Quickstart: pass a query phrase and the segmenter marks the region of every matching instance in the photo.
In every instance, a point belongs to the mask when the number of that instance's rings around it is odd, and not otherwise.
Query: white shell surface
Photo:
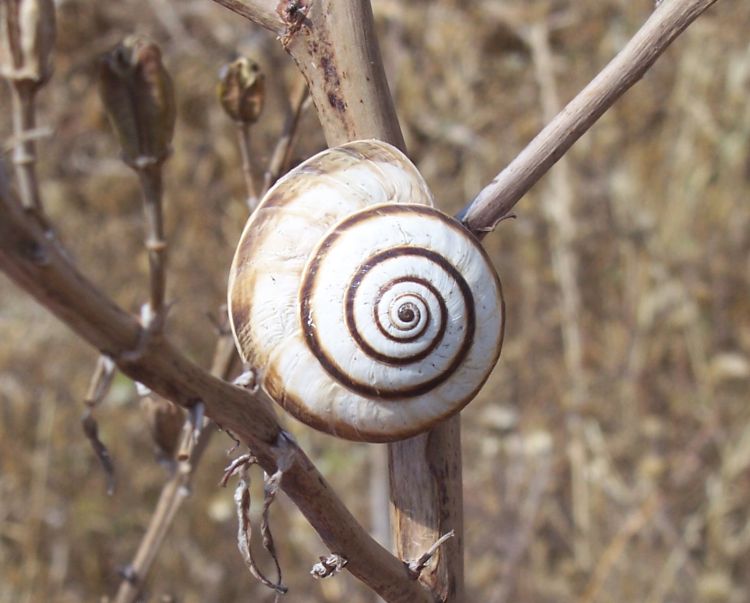
[[[229,287],[230,322],[242,356],[256,371],[270,396],[303,421],[319,429],[351,439],[373,441],[401,439],[427,429],[438,420],[457,412],[477,393],[498,358],[503,335],[503,303],[499,280],[479,243],[458,222],[431,208],[433,197],[412,163],[396,148],[378,141],[360,141],[322,152],[296,168],[271,189],[246,225],[231,269]]]

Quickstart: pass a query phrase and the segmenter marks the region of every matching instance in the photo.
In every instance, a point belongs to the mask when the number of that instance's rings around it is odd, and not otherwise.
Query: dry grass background
[[[480,397],[463,412],[468,600],[486,602],[745,602],[750,600],[750,46],[750,3],[724,0],[688,30],[635,88],[572,149],[562,178],[543,180],[486,241],[503,281],[508,309],[506,344],[498,367]],[[258,59],[269,76],[269,102],[252,144],[259,161],[266,160],[283,121],[284,87],[294,83],[296,71],[273,37],[206,0],[104,2],[61,0],[55,76],[41,95],[41,120],[55,131],[42,145],[40,171],[48,210],[83,270],[126,307],[135,311],[147,296],[146,260],[141,248],[141,206],[135,177],[120,162],[95,91],[95,58],[131,31],[144,33],[159,41],[177,85],[179,110],[174,156],[167,165],[167,226],[170,242],[169,298],[175,301],[168,330],[187,354],[207,365],[215,338],[207,316],[222,303],[229,260],[244,221],[243,182],[233,130],[215,101],[216,71],[239,50]],[[119,484],[114,497],[106,497],[102,473],[79,427],[82,400],[97,355],[2,277],[0,292],[0,602],[93,601],[116,590],[118,568],[130,560],[163,482],[131,382],[120,377],[98,414],[103,438],[115,456]],[[554,72],[562,101],[570,99],[627,40],[653,8],[648,0],[373,1],[386,65],[410,151],[446,211],[456,211],[517,153],[543,123],[540,90],[527,34],[536,22],[550,23]],[[145,600],[192,602],[268,601],[273,598],[249,576],[236,549],[232,493],[216,486],[230,441],[217,436],[196,477],[192,496],[174,524],[152,574]],[[372,601],[350,576],[312,583],[306,571],[325,549],[289,502],[281,499],[272,516],[292,601]],[[336,440],[290,425],[357,516],[368,521],[368,447]],[[324,145],[313,111],[307,111],[294,155],[302,160]],[[553,210],[561,187],[572,193],[568,229]],[[564,330],[563,298],[574,301],[574,333]],[[2,90],[0,136],[9,135],[8,97]],[[578,267],[577,279],[564,279],[569,264]]]

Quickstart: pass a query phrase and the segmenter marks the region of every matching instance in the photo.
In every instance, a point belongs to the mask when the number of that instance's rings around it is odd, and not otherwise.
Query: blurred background
[[[485,241],[504,285],[508,316],[502,359],[480,396],[463,413],[467,601],[489,602],[745,602],[750,600],[750,102],[750,3],[724,0],[699,19],[636,85],[516,207],[517,219],[504,221]],[[247,214],[235,129],[216,101],[217,71],[239,52],[255,58],[267,75],[267,104],[251,140],[257,166],[265,166],[284,122],[288,96],[298,80],[296,69],[273,36],[208,0],[103,2],[59,0],[55,75],[39,96],[39,123],[53,130],[39,145],[39,170],[46,207],[82,271],[127,309],[136,312],[147,297],[147,262],[142,247],[142,211],[137,178],[122,164],[96,91],[97,58],[132,31],[158,40],[177,89],[178,117],[173,156],[166,165],[166,218],[169,246],[170,335],[186,354],[207,367],[216,337],[212,320],[224,300],[228,266]],[[104,476],[80,427],[82,401],[98,355],[0,275],[0,602],[95,601],[113,595],[144,531],[168,472],[158,463],[133,383],[120,375],[97,414],[101,435],[115,459],[118,483],[114,496],[106,496]],[[421,1],[373,0],[384,59],[409,151],[447,213],[459,210],[534,137],[554,108],[572,98],[627,41],[654,9],[649,0],[439,0]],[[213,439],[149,578],[143,601],[215,602],[272,601],[274,595],[251,578],[237,550],[232,488],[217,487],[232,442],[221,433]],[[283,494],[270,514],[290,601],[374,601],[347,573],[315,583],[307,572],[326,548]],[[378,492],[370,486],[372,446],[337,441],[286,419],[286,423],[358,518],[368,524]],[[298,162],[325,146],[313,108],[304,114],[293,156]],[[10,138],[9,96],[5,85],[0,93],[0,141]]]

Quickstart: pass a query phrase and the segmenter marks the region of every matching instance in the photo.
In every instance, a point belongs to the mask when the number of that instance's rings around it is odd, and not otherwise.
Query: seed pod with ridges
[[[99,87],[102,100],[122,149],[123,160],[130,165],[138,167],[163,161],[168,155],[173,134],[176,114],[174,92],[172,81],[161,60],[161,51],[156,44],[135,36],[131,36],[101,58]]]
[[[49,78],[52,72],[51,56],[55,40],[55,13],[53,0],[0,0],[0,75],[10,80],[19,81],[19,80],[42,84]]]
[[[218,92],[219,99],[224,110],[234,121],[246,123],[255,123],[261,114],[264,102],[265,92],[264,76],[256,62],[248,58],[241,57],[221,68]]]

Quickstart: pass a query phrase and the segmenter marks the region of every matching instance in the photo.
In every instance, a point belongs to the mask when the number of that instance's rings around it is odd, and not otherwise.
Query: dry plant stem
[[[177,474],[169,480],[162,490],[148,530],[142,539],[138,550],[131,564],[123,569],[123,579],[113,602],[117,603],[133,602],[137,600],[143,585],[144,580],[172,523],[173,519],[189,492],[186,483],[186,477],[178,470]]]
[[[116,362],[121,371],[160,395],[188,409],[203,401],[208,416],[223,427],[229,429],[256,454],[262,467],[270,474],[276,471],[276,446],[282,431],[264,399],[214,377],[183,356],[165,337],[158,333],[146,334],[138,321],[107,298],[71,264],[56,242],[48,237],[38,225],[27,219],[19,203],[4,197],[0,202],[0,268],[16,283],[62,320],[80,336]],[[394,602],[428,602],[429,594],[410,578],[404,564],[376,543],[358,523],[303,452],[295,444],[290,466],[284,473],[280,486],[299,508],[330,549],[339,552],[349,560],[348,569],[385,599]]]
[[[283,5],[285,1],[273,0],[213,0],[213,1],[234,12],[260,25],[278,35],[282,34],[284,30],[283,24],[277,11],[277,5]]]
[[[98,436],[98,426],[94,414],[94,410],[102,401],[109,391],[115,375],[114,364],[107,356],[100,356],[95,367],[84,402],[86,409],[82,418],[82,425],[84,433],[89,440],[96,455],[105,473],[107,481],[107,491],[109,495],[113,494],[115,487],[115,475],[114,464],[107,448]]]
[[[418,558],[446,533],[453,531],[454,537],[446,541],[435,554],[430,563],[419,575],[419,580],[431,589],[439,600],[458,603],[464,600],[464,588],[462,468],[460,430],[460,416],[445,421],[427,433],[388,446],[390,479],[392,532],[399,558],[406,560]]]
[[[152,316],[161,316],[164,305],[166,282],[166,259],[167,245],[164,234],[162,203],[163,190],[162,179],[162,165],[160,161],[155,164],[136,168],[142,192],[146,232],[145,246],[148,253],[150,273],[150,305]]]
[[[245,180],[248,195],[247,200],[248,209],[252,212],[257,205],[259,199],[257,186],[255,180],[250,142],[250,132],[253,124],[245,122],[237,122],[238,144],[240,149],[243,173]]]
[[[351,0],[345,3],[332,0],[305,0],[297,3],[306,6],[305,17],[297,22],[287,20],[281,39],[306,80],[329,147],[357,139],[378,138],[403,149],[404,143],[384,70],[374,26],[372,11],[369,0]],[[280,6],[289,5],[293,2],[280,2]]]
[[[265,194],[279,177],[288,167],[291,153],[292,145],[308,95],[308,89],[305,82],[301,81],[292,93],[291,105],[280,137],[277,142],[265,173],[261,197]]]
[[[13,158],[21,201],[25,209],[34,212],[37,216],[42,216],[42,206],[38,182],[36,174],[36,153],[34,140],[28,137],[28,133],[35,128],[35,100],[37,83],[20,80],[11,82],[12,110],[12,115],[14,134],[16,141]]]
[[[147,577],[176,514],[189,494],[190,483],[195,470],[216,428],[215,423],[209,423],[203,429],[198,440],[194,441],[192,425],[187,420],[178,450],[184,451],[187,457],[178,462],[174,473],[162,488],[157,504],[131,563],[127,567],[114,600],[115,603],[134,603],[138,598]],[[222,347],[220,341],[216,348]]]
[[[526,148],[477,195],[459,215],[468,228],[480,237],[493,230],[495,226],[545,173],[596,121],[620,96],[638,81],[672,41],[717,0],[673,0],[662,2],[647,21],[623,49],[529,144]]]

